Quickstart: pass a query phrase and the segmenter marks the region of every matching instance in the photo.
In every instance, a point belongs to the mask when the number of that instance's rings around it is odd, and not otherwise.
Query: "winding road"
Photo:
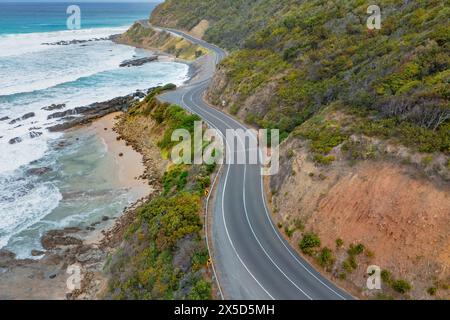
[[[215,182],[213,210],[207,214],[212,215],[212,230],[207,231],[210,235],[214,270],[220,285],[222,298],[226,299],[259,300],[281,299],[290,300],[338,300],[353,299],[350,295],[337,287],[313,268],[289,246],[273,223],[265,199],[260,165],[224,164],[221,169],[221,174]],[[233,118],[208,105],[203,99],[203,95],[209,84],[215,70],[215,66],[226,56],[226,52],[220,48],[178,30],[160,28],[207,48],[211,52],[202,60],[203,71],[192,81],[185,86],[160,96],[160,100],[180,105],[189,111],[198,115],[213,128],[225,135],[227,129],[246,129],[246,127]],[[237,148],[248,148],[246,142],[237,143]]]

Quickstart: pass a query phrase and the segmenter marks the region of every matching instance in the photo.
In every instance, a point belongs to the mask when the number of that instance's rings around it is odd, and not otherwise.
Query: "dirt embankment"
[[[445,182],[432,181],[424,177],[411,165],[402,165],[386,160],[374,161],[370,160],[358,162],[351,167],[347,161],[337,161],[328,166],[317,166],[311,159],[305,141],[291,138],[284,143],[282,149],[281,172],[266,182],[274,219],[294,248],[300,251],[299,243],[305,234],[313,232],[319,236],[322,247],[330,248],[335,259],[327,274],[358,297],[379,298],[383,297],[404,298],[409,296],[418,299],[441,298],[450,299],[448,287],[450,279],[450,186]],[[367,269],[368,265],[376,265],[389,272],[392,279],[405,279],[412,287],[404,294],[400,294],[391,288],[394,281],[383,281],[382,290],[366,290]],[[348,250],[351,244],[355,245],[360,244],[364,245],[366,254],[361,254],[356,257],[357,267],[345,269],[349,257]],[[317,257],[308,257],[321,270]],[[337,238],[344,242],[340,248],[337,244]]]

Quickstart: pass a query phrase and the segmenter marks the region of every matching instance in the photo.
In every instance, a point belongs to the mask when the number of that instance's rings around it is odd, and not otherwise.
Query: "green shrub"
[[[187,298],[190,300],[209,300],[212,298],[211,293],[211,284],[203,279],[198,279],[195,283],[191,291],[188,295]]]
[[[197,250],[194,254],[192,258],[192,267],[194,271],[200,270],[202,268],[206,265],[209,258],[209,254],[206,248],[202,248],[201,250]]]
[[[332,156],[314,155],[314,162],[321,165],[329,165],[336,160],[334,156]]]
[[[335,259],[332,252],[329,248],[325,247],[320,250],[317,260],[318,259],[319,264],[323,267],[328,269],[332,267],[335,261]]]
[[[437,292],[437,288],[435,287],[431,287],[427,289],[427,293],[432,296],[435,296]]]
[[[337,248],[341,248],[344,244],[344,242],[341,238],[337,238],[339,239],[336,239],[336,246]]]
[[[390,272],[386,270],[382,270],[381,273],[381,279],[387,284],[391,284],[392,280],[392,276]]]
[[[405,280],[401,280],[401,279],[399,280],[395,280],[392,284],[392,288],[396,291],[402,294],[404,294],[411,290],[411,285]]]
[[[363,244],[356,244],[358,245],[351,244],[347,252],[350,256],[358,255],[364,252],[365,248]]]
[[[299,246],[303,253],[310,255],[314,254],[314,249],[318,247],[320,247],[321,243],[320,239],[317,234],[312,233],[308,233],[304,235],[299,244]]]
[[[295,229],[288,226],[285,226],[284,230],[287,236],[290,238],[292,237],[295,231]]]

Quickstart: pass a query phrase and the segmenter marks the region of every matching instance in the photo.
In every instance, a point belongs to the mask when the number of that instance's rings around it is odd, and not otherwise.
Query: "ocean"
[[[51,112],[42,109],[53,104],[66,104],[64,110],[110,99],[155,86],[170,83],[181,84],[188,79],[188,66],[182,63],[168,62],[155,62],[136,67],[120,68],[119,64],[125,60],[150,55],[146,51],[100,39],[124,32],[135,20],[147,18],[155,5],[150,3],[80,3],[81,15],[81,30],[67,30],[66,24],[68,3],[0,3],[0,247],[13,251],[20,258],[30,258],[31,249],[41,249],[40,238],[47,230],[75,226],[88,226],[103,216],[116,217],[122,212],[123,207],[137,200],[127,191],[114,186],[108,181],[110,173],[102,169],[109,160],[103,142],[95,135],[86,133],[72,140],[63,133],[51,133],[44,129],[58,121],[46,119]],[[86,40],[98,40],[68,45],[47,45],[58,41]],[[46,168],[43,175],[30,175],[30,169]],[[13,121],[31,113],[28,119]],[[22,142],[11,144],[11,139],[17,139]]]

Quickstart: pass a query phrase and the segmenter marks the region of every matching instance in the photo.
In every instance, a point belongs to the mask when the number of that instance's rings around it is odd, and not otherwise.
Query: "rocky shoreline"
[[[108,257],[121,243],[125,229],[134,219],[136,210],[154,196],[155,192],[151,192],[146,196],[141,198],[131,205],[124,208],[123,213],[117,219],[106,216],[84,228],[72,227],[59,230],[50,230],[43,234],[40,241],[44,251],[31,250],[31,256],[37,259],[17,259],[14,253],[5,249],[0,250],[0,300],[19,299],[96,299],[101,298],[102,292],[107,282],[103,270]],[[142,160],[144,164],[144,172],[136,179],[145,181],[153,190],[157,189],[154,168],[156,164],[149,158],[142,155]],[[68,283],[71,275],[69,267],[78,269],[81,276],[80,288],[69,290]],[[132,143],[127,141],[118,133],[114,133],[117,140],[136,150]],[[46,168],[39,168],[29,174],[39,175],[46,173]],[[92,113],[85,118],[86,123],[95,121]],[[78,122],[72,122],[68,128],[78,125]],[[113,130],[117,132],[117,123]],[[113,106],[112,113],[116,110]],[[101,109],[100,114],[105,110]]]
[[[108,281],[103,270],[110,254],[120,246],[126,227],[134,220],[136,210],[151,199],[158,192],[152,192],[147,196],[140,199],[130,206],[125,208],[121,216],[116,219],[104,217],[99,221],[84,228],[73,227],[60,230],[50,230],[41,237],[41,243],[45,251],[32,250],[31,255],[38,259],[17,259],[15,254],[5,249],[0,249],[0,299],[100,299],[105,290]],[[51,112],[46,119],[50,120],[58,119],[58,123],[44,129],[54,132],[61,132],[78,127],[82,127],[115,112],[125,112],[136,103],[146,97],[155,87],[143,91],[139,90],[133,93],[106,101],[96,103],[67,110],[65,104],[54,104],[41,109]],[[143,180],[155,190],[160,190],[157,177],[161,164],[157,163],[148,155],[134,141],[127,141],[121,133],[120,125],[114,125],[117,141],[124,141],[126,145],[131,147],[143,157],[144,173],[135,179]],[[74,290],[69,290],[69,286],[71,266],[75,266],[79,269],[81,276],[81,287]],[[136,66],[156,60],[158,57],[152,56],[147,58],[124,61],[122,67]],[[198,75],[201,62],[189,63],[189,80]],[[27,114],[17,119],[2,118],[0,121],[12,121],[19,122],[35,115]],[[48,168],[38,168],[28,174],[40,175],[45,173]],[[68,45],[77,43],[56,43],[47,45]],[[115,36],[110,39],[97,39],[86,41],[114,40]],[[21,143],[20,138],[15,140],[9,143]],[[36,128],[37,135],[39,133],[42,128]],[[159,150],[154,151],[159,154]]]

